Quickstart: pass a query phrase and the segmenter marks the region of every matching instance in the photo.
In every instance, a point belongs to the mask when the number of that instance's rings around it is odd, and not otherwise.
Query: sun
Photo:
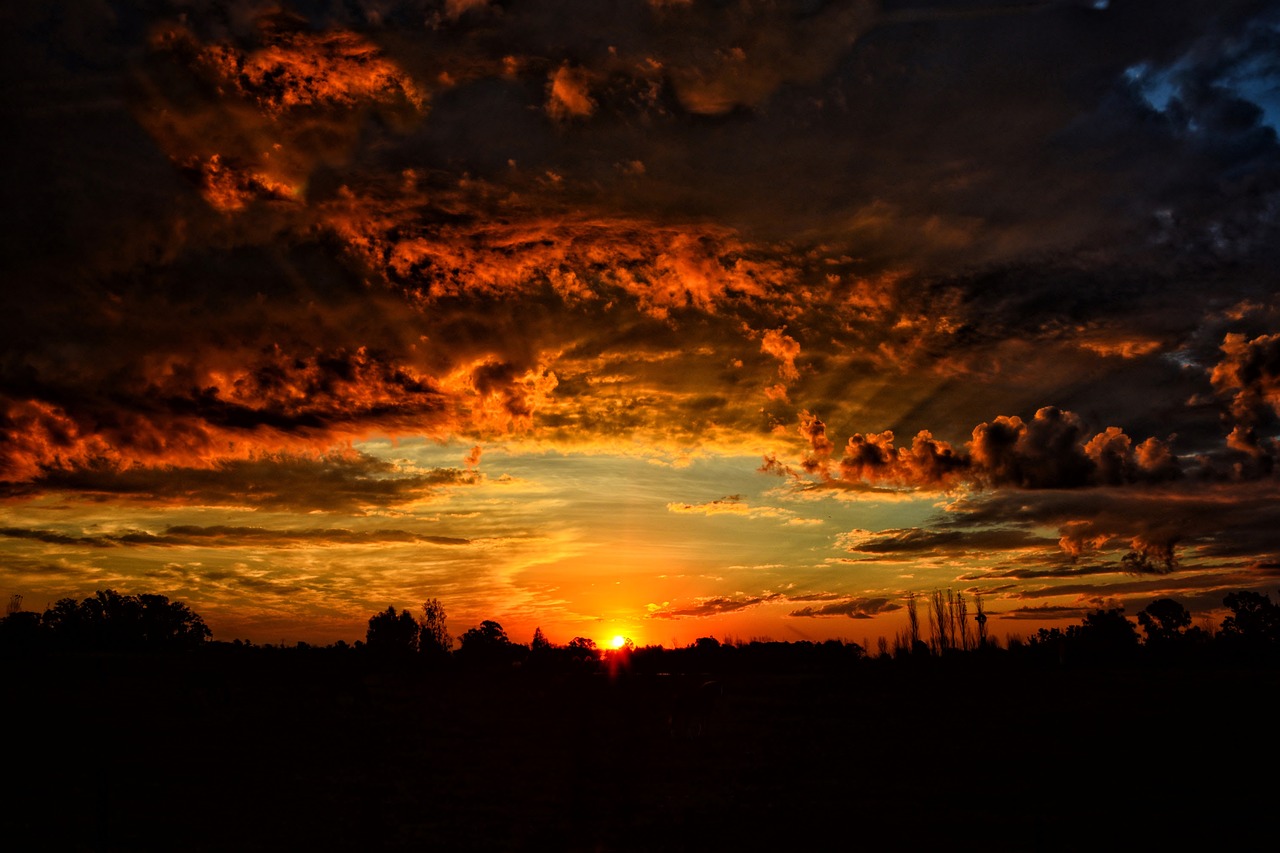
[[[616,635],[610,640],[610,645],[615,649],[621,649],[626,643],[626,638],[621,635]]]

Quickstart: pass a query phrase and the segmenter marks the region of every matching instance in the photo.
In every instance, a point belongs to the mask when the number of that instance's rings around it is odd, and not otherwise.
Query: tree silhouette
[[[501,625],[493,620],[485,620],[477,627],[464,632],[460,638],[459,659],[469,663],[487,665],[493,665],[509,663],[514,660],[518,647],[510,641]]]
[[[453,640],[446,627],[446,613],[439,599],[431,598],[423,603],[423,617],[420,628],[419,641],[419,649],[422,654],[437,657],[449,654],[452,650]]]
[[[1146,642],[1155,644],[1175,642],[1180,639],[1191,624],[1192,618],[1190,613],[1183,605],[1171,598],[1161,598],[1153,601],[1137,615],[1138,622],[1146,636]]]
[[[398,613],[392,605],[384,611],[376,614],[369,619],[366,637],[366,645],[371,651],[381,655],[410,655],[418,650],[420,627],[409,611],[403,610]]]
[[[987,632],[986,625],[988,618],[985,612],[983,599],[981,593],[975,593],[975,607],[976,611],[975,620],[978,634],[977,639],[977,645],[979,649],[985,648],[987,644]]]
[[[1233,613],[1223,620],[1220,633],[1228,642],[1264,647],[1280,645],[1280,606],[1273,603],[1268,595],[1242,590],[1225,595],[1223,603]]]
[[[40,614],[28,611],[16,610],[8,613],[0,622],[0,650],[9,651],[29,651],[38,648],[44,639],[45,632],[41,624]]]
[[[906,597],[909,631],[907,638],[907,647],[910,652],[914,653],[921,642],[920,635],[916,593],[915,595],[914,591],[908,593]]]
[[[97,591],[93,597],[77,602],[70,598],[60,599],[42,615],[41,622],[57,644],[70,648],[115,651],[176,650],[196,647],[208,640],[212,634],[201,617],[180,602],[170,601],[166,596],[152,594],[128,595],[108,589]]]
[[[594,640],[583,637],[575,637],[568,643],[567,650],[570,659],[580,663],[593,662],[598,659],[599,651]]]
[[[1086,614],[1080,626],[1073,626],[1066,632],[1071,644],[1084,658],[1099,661],[1122,659],[1132,656],[1138,647],[1138,634],[1135,625],[1125,617],[1123,606],[1109,609],[1099,609]]]

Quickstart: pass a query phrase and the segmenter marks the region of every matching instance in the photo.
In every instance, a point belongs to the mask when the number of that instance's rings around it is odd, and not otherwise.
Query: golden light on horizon
[[[610,646],[615,649],[621,649],[626,643],[626,638],[621,635],[614,635],[610,641]]]

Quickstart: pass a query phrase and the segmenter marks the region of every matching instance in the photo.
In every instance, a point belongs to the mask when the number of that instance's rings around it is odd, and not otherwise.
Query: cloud
[[[1232,447],[1255,455],[1267,453],[1274,448],[1259,438],[1255,427],[1272,425],[1280,411],[1280,334],[1260,335],[1251,339],[1240,333],[1227,334],[1221,344],[1222,358],[1213,368],[1210,378],[1216,393],[1229,399],[1231,415],[1237,422],[1229,440]]]
[[[698,514],[708,516],[726,515],[747,518],[776,518],[785,519],[788,525],[820,524],[821,520],[796,518],[792,511],[778,507],[758,505],[754,506],[745,501],[738,495],[731,495],[720,499],[698,504],[670,502],[665,506],[669,512],[684,514]]]
[[[998,614],[999,618],[1005,620],[1022,620],[1040,622],[1047,620],[1080,620],[1089,613],[1092,608],[1081,606],[1065,606],[1045,605],[1041,606],[1012,608]]]
[[[879,434],[854,434],[848,441],[839,464],[841,475],[846,480],[889,485],[911,485],[927,487],[946,487],[959,480],[963,470],[970,461],[958,454],[948,443],[935,440],[929,431],[923,429],[914,437],[910,448],[895,448],[893,431],[885,431]]]
[[[885,556],[904,555],[911,560],[923,555],[944,554],[953,556],[1001,551],[1042,548],[1055,541],[1017,529],[933,530],[918,528],[908,528],[877,531],[855,530],[837,536],[837,544],[850,552]]]
[[[89,500],[118,500],[140,504],[239,507],[277,511],[362,513],[372,508],[398,506],[430,497],[445,488],[478,482],[474,473],[457,469],[437,469],[421,472],[397,470],[391,463],[364,454],[350,453],[313,456],[289,455],[264,455],[238,460],[220,460],[205,467],[155,466],[93,466],[45,471],[37,480],[9,485],[6,496],[12,499],[43,493],[70,495]]]
[[[665,619],[706,618],[748,609],[775,602],[803,602],[820,601],[824,603],[817,606],[807,605],[788,614],[796,618],[819,618],[837,616],[859,619],[868,618],[900,609],[902,605],[886,598],[857,598],[835,593],[817,593],[797,594],[767,592],[757,596],[739,595],[702,598],[690,606],[680,607],[668,602],[659,605],[649,604],[648,618]]]
[[[693,606],[679,607],[669,603],[650,609],[647,618],[670,620],[688,618],[702,618],[721,615],[752,608],[767,603],[785,599],[783,593],[768,593],[758,596],[710,597],[697,599]]]
[[[659,37],[665,41],[664,64],[681,106],[693,113],[709,115],[725,114],[736,107],[759,107],[785,83],[819,81],[876,19],[873,4],[859,1],[807,11],[797,5],[751,2],[734,6],[714,7],[701,4],[669,3],[655,4]]]
[[[175,525],[154,533],[146,530],[130,530],[117,533],[100,533],[78,536],[71,536],[45,530],[14,528],[0,528],[0,537],[27,539],[58,545],[100,547],[122,546],[127,547],[222,547],[237,548],[257,546],[276,547],[292,547],[300,545],[381,545],[390,543],[453,546],[471,544],[469,539],[427,535],[396,529],[354,530],[338,528],[300,529],[274,529],[262,527]]]
[[[1162,574],[1177,570],[1184,571],[1249,554],[1264,562],[1280,548],[1273,526],[1280,518],[1270,499],[1276,484],[1252,482],[1176,482],[1157,490],[1135,486],[1117,489],[972,494],[955,500],[936,526],[941,531],[960,532],[989,529],[993,525],[1009,530],[1057,529],[1059,537],[1056,550],[1069,561],[1088,560],[1079,571],[1092,574],[1100,570],[1134,574]],[[1105,555],[1120,557],[1113,562],[1097,563]]]
[[[242,213],[252,205],[276,203],[276,215],[301,216],[315,168],[348,163],[371,113],[402,129],[419,122],[427,111],[429,92],[375,43],[349,29],[312,30],[305,19],[283,12],[261,14],[246,31],[206,40],[187,26],[172,21],[157,25],[149,39],[149,62],[141,68],[137,117],[176,165],[188,174],[210,206],[223,214]]]
[[[779,378],[784,381],[796,381],[799,377],[799,373],[795,365],[795,360],[800,354],[801,348],[798,342],[784,333],[782,329],[772,329],[766,331],[762,337],[761,346],[761,351],[777,359],[779,363],[778,370]]]
[[[808,411],[802,411],[800,415],[799,433],[809,444],[810,452],[801,463],[803,470],[826,477],[829,467],[829,459],[834,447],[827,434],[825,423]]]
[[[834,447],[826,433],[826,425],[810,412],[801,412],[798,432],[810,447],[800,466],[822,484],[837,487],[875,486],[920,489],[948,489],[964,484],[979,488],[1052,489],[1165,481],[1182,475],[1182,467],[1166,442],[1152,436],[1137,445],[1118,427],[1111,427],[1089,438],[1082,421],[1076,414],[1053,407],[1041,407],[1029,422],[1017,416],[999,416],[974,428],[963,452],[925,430],[918,431],[909,447],[897,447],[891,429],[878,433],[855,433],[847,440],[836,474],[829,463]],[[776,458],[767,459],[761,470],[798,476]]]
[[[468,12],[476,10],[481,10],[489,8],[489,0],[445,0],[444,4],[446,17],[450,19],[458,19]]]
[[[855,619],[869,619],[876,615],[901,609],[902,605],[885,598],[853,598],[848,600],[836,601],[815,607],[807,606],[791,612],[789,616],[795,618],[818,618],[842,616]]]
[[[547,112],[553,119],[564,120],[589,117],[597,105],[590,95],[588,78],[584,71],[565,64],[551,73],[548,88]]]
[[[313,107],[349,108],[365,102],[406,102],[421,110],[424,97],[410,76],[383,55],[378,46],[348,30],[307,31],[305,21],[282,13],[258,19],[259,46],[247,52],[226,44],[202,47],[192,44],[175,45],[186,36],[179,30],[170,30],[159,37],[167,50],[196,50],[193,65],[209,76],[222,95],[233,94],[250,99],[274,114]]]

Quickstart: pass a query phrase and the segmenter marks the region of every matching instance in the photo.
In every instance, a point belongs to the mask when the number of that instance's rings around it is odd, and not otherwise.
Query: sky
[[[751,0],[223,0],[71,0],[3,9],[0,168],[0,591],[34,610],[104,588],[169,595],[202,614],[218,640],[324,643],[362,638],[370,614],[440,599],[454,635],[492,618],[515,640],[629,637],[638,644],[684,645],[701,636],[871,643],[904,630],[907,598],[949,589],[983,605],[995,638],[1073,623],[1102,606],[1135,614],[1157,597],[1174,597],[1211,626],[1230,590],[1280,590],[1280,3],[1247,1]]]

